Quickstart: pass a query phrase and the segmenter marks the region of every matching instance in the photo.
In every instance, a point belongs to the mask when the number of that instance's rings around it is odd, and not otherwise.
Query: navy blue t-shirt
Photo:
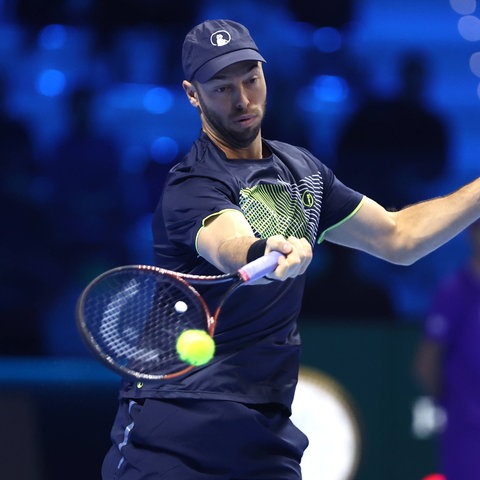
[[[332,171],[306,150],[276,141],[264,140],[264,148],[272,152],[267,158],[252,160],[230,160],[202,132],[187,156],[169,172],[161,201],[153,218],[155,263],[163,268],[197,274],[215,274],[222,273],[197,254],[196,245],[198,234],[206,219],[223,211],[234,209],[242,212],[260,239],[274,235],[305,237],[313,246],[324,232],[349,218],[359,207],[363,195],[348,188],[336,179]],[[300,344],[296,321],[300,310],[305,279],[304,275],[294,279],[262,285],[243,286],[225,303],[218,321],[215,335],[216,353],[212,362],[178,379],[166,382],[138,384],[125,383],[121,395],[128,397],[183,397],[233,400],[248,403],[280,403],[290,409],[298,376]],[[203,287],[200,291],[213,310],[228,285]]]

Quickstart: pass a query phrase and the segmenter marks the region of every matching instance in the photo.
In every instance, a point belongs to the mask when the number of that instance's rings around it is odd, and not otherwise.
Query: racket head
[[[133,380],[149,381],[166,380],[182,375],[195,368],[180,359],[176,350],[177,339],[183,331],[191,329],[202,329],[213,335],[213,330],[209,325],[211,317],[208,307],[198,291],[185,280],[173,272],[156,267],[141,265],[133,265],[114,268],[95,278],[83,291],[76,305],[76,320],[79,331],[86,345],[101,362],[124,377]]]

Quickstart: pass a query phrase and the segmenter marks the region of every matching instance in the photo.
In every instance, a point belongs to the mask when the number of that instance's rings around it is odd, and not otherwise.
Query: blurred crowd
[[[254,32],[266,59],[271,81],[264,136],[306,146],[334,169],[342,181],[394,209],[428,196],[433,185],[444,175],[448,164],[449,142],[445,123],[425,101],[424,91],[430,80],[428,60],[418,52],[407,52],[398,65],[399,88],[392,97],[379,96],[368,83],[368,72],[363,72],[345,46],[332,47],[336,35],[348,30],[354,12],[350,1],[322,2],[315,7],[302,1],[247,1],[235,6],[212,1],[184,1],[180,7],[165,1],[130,0],[93,2],[19,0],[1,5],[0,36],[17,39],[11,49],[0,48],[0,137],[2,214],[0,316],[3,326],[0,338],[0,354],[82,355],[84,351],[74,326],[74,308],[79,292],[94,276],[115,265],[151,262],[149,219],[159,197],[165,173],[185,150],[196,117],[181,96],[180,42],[192,25],[206,18],[230,16],[244,23]],[[395,321],[399,313],[393,290],[384,282],[390,272],[372,270],[356,253],[326,245],[320,249],[310,271],[303,316],[316,321],[335,318]],[[343,119],[320,112],[320,121],[315,122],[299,100],[299,92],[322,91],[320,97],[310,102],[322,102],[326,95],[340,95],[342,87],[347,93],[337,101]],[[54,93],[37,86],[34,91],[35,73],[49,68],[60,52],[66,75],[65,84]],[[72,48],[53,46],[51,25],[63,26],[76,43]],[[161,93],[174,104],[168,109],[145,107],[146,92]],[[177,98],[187,106],[177,106]]]

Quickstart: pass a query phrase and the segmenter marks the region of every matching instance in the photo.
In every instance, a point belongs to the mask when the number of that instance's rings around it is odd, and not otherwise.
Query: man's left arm
[[[395,264],[409,265],[443,245],[453,238],[480,217],[480,177],[447,196],[436,198],[415,204],[395,212],[388,211],[373,200],[366,197],[358,211],[352,218],[325,234],[326,240],[360,250]]]

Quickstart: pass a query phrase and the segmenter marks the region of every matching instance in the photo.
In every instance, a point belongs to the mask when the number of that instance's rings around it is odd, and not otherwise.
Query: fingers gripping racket
[[[223,304],[239,286],[253,282],[274,271],[278,264],[280,252],[272,252],[248,264],[233,273],[211,276],[203,276],[180,273],[152,266],[136,265],[118,267],[105,272],[93,280],[83,291],[77,303],[76,318],[78,328],[83,339],[96,358],[108,367],[123,376],[135,380],[168,380],[187,373],[195,367],[181,360],[176,349],[177,338],[186,330],[195,329],[206,331],[212,338]],[[202,297],[192,284],[218,284],[228,282],[233,283],[220,300],[213,315]]]

